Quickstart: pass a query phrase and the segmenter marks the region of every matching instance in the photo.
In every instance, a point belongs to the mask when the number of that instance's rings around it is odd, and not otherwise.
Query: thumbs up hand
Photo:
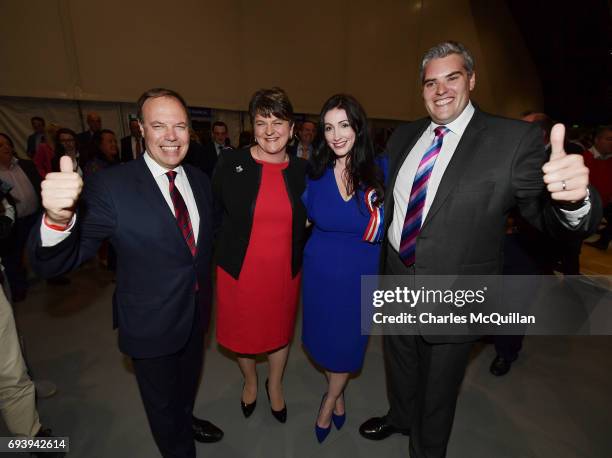
[[[42,204],[46,212],[47,222],[54,225],[64,226],[68,225],[74,214],[76,204],[83,187],[83,182],[79,174],[73,171],[73,164],[72,159],[68,156],[64,156],[60,158],[60,172],[52,172],[47,174],[41,185]]]
[[[550,134],[551,154],[548,162],[543,166],[544,178],[548,190],[551,194],[552,199],[561,203],[572,203],[581,201],[587,197],[587,189],[589,182],[588,176],[589,172],[588,168],[584,165],[584,161],[582,156],[578,154],[567,154],[564,149],[564,141],[565,129],[563,124],[555,124]]]

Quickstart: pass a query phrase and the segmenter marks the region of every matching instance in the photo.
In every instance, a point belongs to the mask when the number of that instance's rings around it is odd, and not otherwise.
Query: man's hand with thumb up
[[[564,149],[564,141],[565,129],[563,124],[555,124],[550,134],[551,154],[548,162],[543,166],[544,178],[548,190],[551,194],[552,199],[561,204],[566,203],[574,203],[584,200],[587,196],[587,191],[589,170],[584,164],[583,155],[575,154],[567,154]]]
[[[68,156],[64,156],[60,158],[60,172],[52,172],[47,174],[41,185],[42,204],[46,212],[46,219],[48,223],[53,225],[64,226],[68,225],[74,214],[76,204],[83,187],[83,182],[78,173],[74,172],[72,159]]]

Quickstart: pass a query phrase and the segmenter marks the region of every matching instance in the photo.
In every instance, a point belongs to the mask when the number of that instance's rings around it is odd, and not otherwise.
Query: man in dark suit
[[[122,138],[121,141],[120,162],[127,162],[138,158],[145,151],[144,142],[140,130],[138,119],[131,119],[129,123],[130,135]]]
[[[211,178],[219,156],[224,152],[233,150],[229,143],[228,127],[223,121],[215,121],[212,127],[212,139],[213,141],[202,146],[193,142],[185,160],[186,162],[199,168]]]
[[[300,125],[298,129],[298,135],[299,141],[289,147],[288,148],[288,153],[308,160],[311,156],[314,150],[314,143],[317,127],[315,122],[309,120],[305,120]]]
[[[82,132],[77,135],[78,146],[81,156],[81,164],[84,164],[95,157],[95,148],[93,144],[93,136],[102,129],[102,121],[100,115],[95,112],[89,112],[86,116],[86,121],[89,129]]]
[[[211,277],[210,270],[212,246],[211,195],[208,177],[190,165],[181,165],[189,144],[189,122],[186,104],[178,93],[166,89],[151,89],[138,100],[138,115],[147,151],[137,160],[99,172],[89,180],[80,199],[82,180],[73,172],[70,158],[61,158],[61,172],[48,174],[42,187],[45,212],[38,231],[33,231],[30,251],[34,268],[44,276],[53,276],[74,268],[95,254],[102,240],[109,239],[117,251],[116,289],[113,300],[114,323],[118,328],[119,348],[133,360],[136,377],[154,439],[164,457],[196,457],[194,439],[203,442],[213,442],[221,439],[223,432],[211,423],[192,416],[203,356],[203,335],[208,325],[211,303]],[[80,200],[76,216],[72,208]]]
[[[31,158],[33,157],[39,144],[45,141],[45,120],[41,117],[35,116],[31,118],[31,124],[34,131],[27,139],[27,147],[26,154]]]
[[[385,198],[385,220],[386,238],[381,262],[383,273],[398,275],[488,275],[501,273],[505,222],[510,209],[517,206],[524,218],[537,228],[553,234],[570,233],[580,236],[593,230],[600,208],[594,195],[593,202],[588,201],[588,173],[579,155],[566,155],[563,149],[563,126],[557,126],[552,135],[553,153],[547,162],[539,128],[526,123],[489,115],[475,108],[470,101],[470,93],[475,86],[474,59],[463,46],[454,42],[446,42],[432,48],[424,56],[421,68],[423,96],[429,117],[397,128],[386,147],[390,156],[389,183]],[[386,416],[371,418],[360,426],[360,433],[367,438],[380,440],[398,432],[410,435],[410,457],[445,457],[453,421],[457,397],[475,336],[385,335],[384,346],[390,408]]]

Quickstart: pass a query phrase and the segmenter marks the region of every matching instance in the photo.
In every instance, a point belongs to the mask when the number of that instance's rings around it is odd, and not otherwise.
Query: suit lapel
[[[137,186],[139,191],[143,198],[158,217],[160,222],[165,225],[171,225],[176,235],[188,251],[189,249],[179,228],[174,215],[170,209],[156,181],[145,162],[143,155],[137,159],[138,163]]]
[[[480,112],[476,110],[472,118],[468,124],[453,155],[450,162],[445,171],[436,193],[432,204],[422,225],[421,232],[441,208],[451,192],[456,186],[463,173],[471,167],[471,163],[478,148],[480,135],[485,126],[482,121]]]
[[[419,123],[416,128],[416,133],[402,142],[398,151],[389,151],[389,154],[397,158],[396,160],[391,158],[390,157],[392,169],[389,170],[389,180],[386,188],[385,211],[385,232],[391,223],[393,216],[394,201],[393,192],[398,173],[406,159],[416,143],[430,123],[430,118],[425,118],[417,122]]]

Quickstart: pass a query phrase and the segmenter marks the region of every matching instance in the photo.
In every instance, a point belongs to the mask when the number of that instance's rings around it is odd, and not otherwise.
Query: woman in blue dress
[[[334,95],[325,103],[320,114],[319,132],[324,139],[312,158],[307,189],[303,197],[309,221],[314,225],[312,234],[305,248],[303,270],[303,344],[314,361],[324,368],[328,386],[322,400],[315,426],[316,437],[321,443],[330,432],[332,421],[339,430],[346,419],[343,392],[351,373],[358,372],[362,367],[368,336],[361,334],[360,303],[360,283],[362,275],[374,275],[378,273],[378,262],[383,229],[382,203],[384,196],[384,173],[381,161],[376,161],[365,112],[356,99],[347,95]]]

